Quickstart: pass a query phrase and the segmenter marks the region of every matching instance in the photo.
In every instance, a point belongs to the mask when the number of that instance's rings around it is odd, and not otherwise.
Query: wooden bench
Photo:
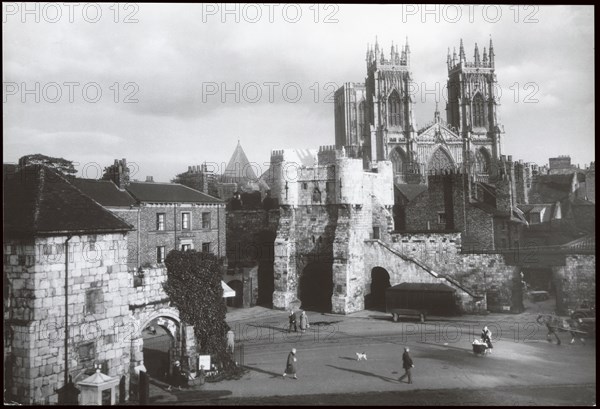
[[[418,318],[421,322],[425,322],[426,312],[420,310],[412,309],[407,309],[391,308],[387,312],[392,314],[392,318],[394,322],[397,322],[401,316],[404,317],[411,317]]]

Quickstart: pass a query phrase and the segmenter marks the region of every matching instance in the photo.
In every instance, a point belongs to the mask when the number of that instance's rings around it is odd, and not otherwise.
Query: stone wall
[[[15,400],[26,403],[48,404],[57,402],[56,390],[63,385],[65,366],[64,354],[65,316],[65,236],[40,238],[26,242],[10,240],[4,242],[4,267],[9,287],[10,307],[5,313],[5,325],[11,326],[12,334],[11,351],[13,358],[11,394]],[[124,234],[93,235],[73,236],[69,242],[68,303],[69,332],[68,353],[69,372],[75,382],[81,380],[92,369],[95,361],[103,362],[103,369],[109,376],[126,378],[126,386],[129,375],[130,346],[123,341],[129,334],[129,312],[128,299],[131,283],[125,262],[127,258],[127,242]]]
[[[393,234],[391,246],[399,252],[419,261],[438,274],[450,277],[475,294],[482,294],[492,293],[496,299],[493,303],[488,302],[488,308],[494,309],[494,305],[510,307],[510,311],[517,312],[522,311],[522,296],[519,285],[514,284],[516,279],[520,285],[519,266],[507,265],[502,254],[478,252],[474,253],[462,253],[461,233],[430,233],[424,232],[412,234]]]
[[[556,266],[552,268],[555,287],[557,290],[557,312],[560,314],[567,314],[569,309],[576,309],[585,301],[595,303],[596,295],[595,275],[596,273],[596,259],[594,254],[573,254],[566,256],[565,266]]]
[[[229,266],[233,267],[238,266],[251,266],[256,264],[266,250],[264,244],[261,239],[261,233],[266,231],[275,234],[279,221],[279,209],[267,211],[261,210],[228,210],[226,216],[226,229],[227,257]]]

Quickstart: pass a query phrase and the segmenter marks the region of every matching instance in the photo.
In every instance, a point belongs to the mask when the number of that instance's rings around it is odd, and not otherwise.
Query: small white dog
[[[358,352],[356,353],[357,357],[357,361],[363,360],[367,360],[367,356],[365,352],[361,353]]]

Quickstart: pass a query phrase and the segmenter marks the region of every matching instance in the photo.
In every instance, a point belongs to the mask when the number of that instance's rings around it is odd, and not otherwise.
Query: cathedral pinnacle
[[[465,52],[464,50],[463,41],[461,38],[460,41],[459,54],[460,62],[466,62]]]
[[[474,62],[476,66],[479,66],[480,64],[480,57],[479,50],[477,44],[478,43],[475,43],[474,54]]]

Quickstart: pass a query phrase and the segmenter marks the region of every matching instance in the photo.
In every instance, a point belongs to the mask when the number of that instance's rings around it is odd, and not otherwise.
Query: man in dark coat
[[[296,350],[294,347],[288,355],[286,366],[285,370],[283,374],[283,379],[287,375],[293,375],[293,379],[298,379],[296,375],[296,364],[295,364],[297,360],[296,355]]]
[[[403,363],[403,367],[405,371],[405,374],[398,379],[401,383],[405,377],[408,377],[408,383],[412,385],[411,373],[411,369],[414,367],[413,362],[409,354],[409,348],[405,346],[404,351],[404,352],[402,356]]]
[[[290,311],[289,318],[289,327],[288,332],[291,332],[293,326],[294,329],[294,332],[297,332],[296,315],[293,309]]]
[[[166,390],[171,391],[173,387],[177,387],[180,391],[182,388],[182,386],[187,386],[187,377],[185,373],[181,367],[180,361],[175,361],[173,368],[171,379],[171,385]]]

